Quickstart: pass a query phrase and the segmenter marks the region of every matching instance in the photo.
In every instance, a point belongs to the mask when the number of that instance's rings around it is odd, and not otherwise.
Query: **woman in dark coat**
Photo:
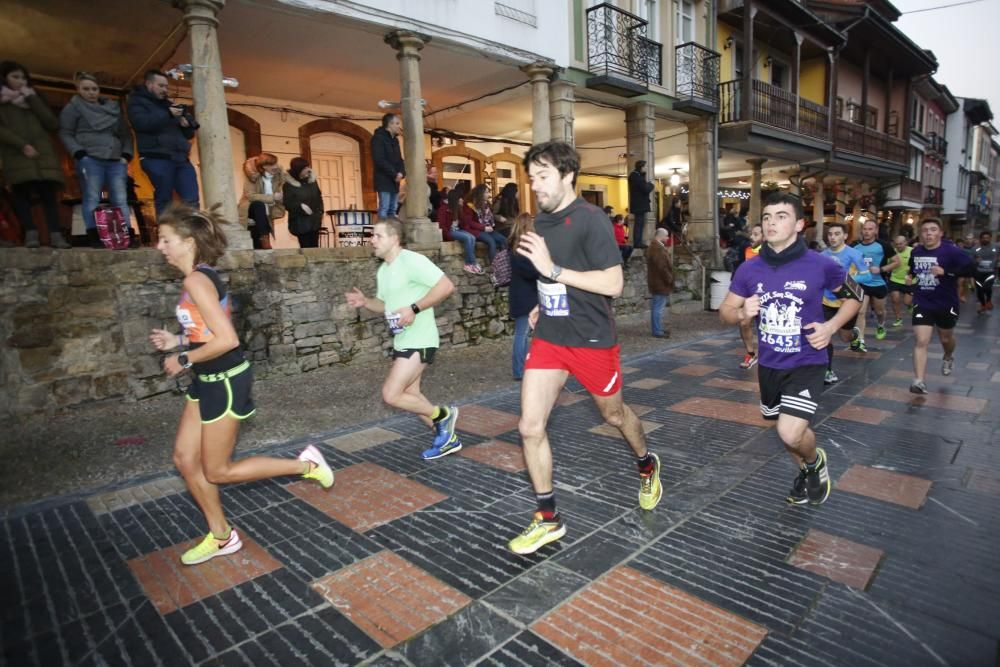
[[[296,157],[291,160],[286,180],[283,186],[283,202],[288,214],[289,231],[297,237],[301,248],[313,248],[318,247],[319,232],[322,226],[322,218],[324,211],[322,196],[312,169],[304,158]]]
[[[509,287],[509,315],[515,322],[514,338],[512,356],[512,370],[515,381],[523,378],[525,361],[529,348],[529,337],[530,329],[529,316],[532,310],[538,305],[537,282],[539,275],[531,261],[526,257],[516,252],[521,237],[528,232],[534,232],[534,219],[529,213],[521,213],[513,221],[509,239],[511,249],[511,281]]]
[[[5,181],[11,186],[13,207],[25,232],[25,247],[39,247],[38,233],[31,216],[32,196],[37,196],[42,202],[51,245],[56,248],[70,248],[60,231],[56,196],[64,184],[60,160],[49,134],[58,130],[58,120],[47,104],[30,86],[30,78],[26,68],[14,61],[0,62],[0,162],[3,166]]]

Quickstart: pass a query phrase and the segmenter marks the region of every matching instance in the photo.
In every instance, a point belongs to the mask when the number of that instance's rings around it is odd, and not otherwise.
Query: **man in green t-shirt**
[[[434,444],[421,454],[425,460],[435,459],[458,451],[463,447],[455,432],[458,415],[457,406],[434,406],[420,391],[420,381],[425,365],[432,363],[439,344],[439,338],[433,308],[451,295],[455,288],[451,280],[424,255],[401,248],[402,224],[397,218],[389,218],[374,225],[372,244],[376,256],[384,261],[377,271],[377,297],[367,297],[356,287],[345,294],[349,306],[384,314],[389,331],[393,336],[392,366],[382,388],[383,399],[388,405],[417,415],[435,430]]]
[[[893,327],[899,327],[903,324],[901,314],[900,303],[906,306],[908,311],[912,311],[912,286],[908,284],[909,266],[909,260],[912,249],[908,244],[908,238],[903,235],[899,235],[894,238],[892,245],[899,260],[895,268],[891,271],[888,284],[894,316]]]

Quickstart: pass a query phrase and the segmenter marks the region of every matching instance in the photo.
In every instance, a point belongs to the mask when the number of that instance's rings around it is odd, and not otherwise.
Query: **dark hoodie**
[[[190,150],[190,141],[195,134],[193,118],[186,114],[192,127],[181,127],[179,118],[172,115],[170,111],[171,103],[169,99],[158,99],[143,85],[138,85],[128,97],[127,107],[129,120],[135,132],[137,146],[140,157],[168,159],[178,162],[186,161]]]
[[[539,213],[535,220],[535,231],[544,238],[554,263],[564,268],[579,271],[603,270],[621,264],[621,255],[606,214],[580,197],[561,210],[553,213]],[[549,281],[547,276],[539,279],[540,316],[536,334],[540,339],[562,346],[597,348],[610,348],[616,344],[617,337],[610,297]]]

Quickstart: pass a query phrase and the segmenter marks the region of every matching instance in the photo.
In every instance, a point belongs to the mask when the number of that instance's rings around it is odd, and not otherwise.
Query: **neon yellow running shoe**
[[[324,489],[328,489],[332,487],[334,483],[334,473],[325,460],[320,450],[313,445],[309,445],[298,455],[298,460],[311,463],[312,467],[309,472],[303,473],[302,478],[317,481]]]
[[[641,508],[645,510],[651,510],[655,508],[659,502],[662,496],[662,486],[660,480],[660,474],[661,466],[659,457],[655,454],[651,454],[654,461],[654,470],[648,475],[640,475],[641,481],[639,496],[639,503]]]
[[[231,528],[229,538],[223,542],[216,538],[211,532],[196,546],[185,552],[181,557],[182,563],[186,565],[195,565],[209,560],[215,557],[234,553],[242,548],[243,544],[235,528]]]
[[[532,521],[523,532],[508,543],[508,548],[514,553],[524,555],[533,553],[543,546],[559,539],[565,535],[566,529],[561,519],[545,520],[540,512],[536,512]]]

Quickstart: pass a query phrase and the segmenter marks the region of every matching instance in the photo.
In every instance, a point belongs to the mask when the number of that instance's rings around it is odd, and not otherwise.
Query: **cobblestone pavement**
[[[461,404],[462,453],[430,463],[419,460],[429,434],[415,418],[399,415],[270,448],[290,458],[305,441],[317,443],[337,471],[337,483],[329,493],[290,477],[224,488],[223,502],[246,542],[242,552],[186,569],[177,556],[204,532],[203,520],[176,476],[164,474],[140,485],[84,497],[62,497],[6,510],[2,516],[0,554],[3,660],[11,665],[112,664],[635,665],[997,665],[1000,636],[1000,411],[1000,318],[965,313],[960,323],[955,375],[928,374],[929,396],[909,395],[911,335],[895,329],[885,341],[871,341],[868,355],[837,352],[839,383],[825,391],[816,425],[817,438],[828,453],[835,490],[823,507],[788,506],[783,499],[795,473],[770,426],[758,416],[755,374],[734,368],[740,347],[734,331],[626,360],[624,397],[641,416],[651,447],[663,460],[665,497],[652,513],[637,508],[638,479],[624,443],[605,427],[577,383],[571,381],[550,421],[558,496],[569,533],[531,557],[512,556],[502,546],[528,522],[533,506],[516,435],[519,401],[516,385]],[[941,349],[934,344],[930,366],[936,371]]]

